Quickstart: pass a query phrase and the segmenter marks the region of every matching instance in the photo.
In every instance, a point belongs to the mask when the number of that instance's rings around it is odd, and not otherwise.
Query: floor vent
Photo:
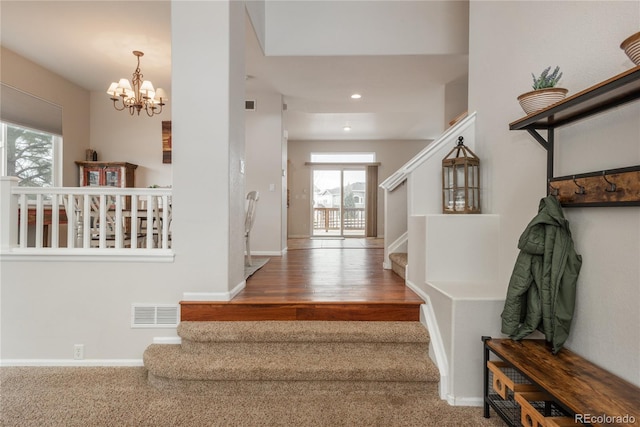
[[[179,322],[179,305],[163,304],[132,304],[132,313],[131,324],[132,328],[163,328],[176,327]]]

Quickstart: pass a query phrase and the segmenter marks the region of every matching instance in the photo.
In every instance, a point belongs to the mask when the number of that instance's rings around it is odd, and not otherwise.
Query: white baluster
[[[146,214],[147,242],[147,249],[150,249],[154,247],[153,227],[154,217],[153,213],[155,208],[156,200],[156,196],[152,195],[148,195],[147,198]]]
[[[90,194],[83,194],[83,205],[81,218],[83,219],[81,224],[82,228],[82,242],[83,240],[82,248],[90,248],[91,232],[90,227],[92,219],[91,217]]]
[[[138,221],[138,203],[139,203],[137,195],[131,195],[131,213],[130,217],[131,237],[131,249],[138,249],[138,231],[139,233],[138,226],[139,226]]]
[[[26,194],[21,194],[19,203],[20,207],[20,229],[19,233],[20,245],[21,248],[26,248],[28,241],[28,207],[27,198]]]
[[[51,196],[51,207],[52,211],[51,224],[51,237],[50,248],[59,248],[59,209],[58,194],[54,192]]]
[[[123,244],[124,224],[122,212],[123,207],[122,200],[124,196],[118,195],[115,198],[115,224],[113,225],[116,236],[115,237],[115,248],[122,248]],[[107,209],[111,208],[107,205]]]
[[[0,250],[4,251],[16,247],[18,243],[18,211],[19,207],[18,198],[12,194],[12,189],[18,186],[19,179],[15,177],[0,177]]]

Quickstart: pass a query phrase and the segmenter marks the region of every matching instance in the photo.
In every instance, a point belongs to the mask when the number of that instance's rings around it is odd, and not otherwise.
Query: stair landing
[[[425,302],[406,286],[404,280],[392,271],[383,269],[384,248],[356,248],[343,248],[292,249],[280,257],[271,257],[265,265],[247,279],[245,289],[230,301],[181,301],[181,321],[291,320],[400,321],[420,321],[420,305]]]

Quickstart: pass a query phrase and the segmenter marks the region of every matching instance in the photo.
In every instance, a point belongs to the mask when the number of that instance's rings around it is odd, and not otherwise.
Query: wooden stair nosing
[[[415,302],[391,303],[326,302],[294,303],[241,303],[219,302],[181,302],[181,321],[202,321],[273,320],[301,320],[364,321],[420,321],[420,301]]]

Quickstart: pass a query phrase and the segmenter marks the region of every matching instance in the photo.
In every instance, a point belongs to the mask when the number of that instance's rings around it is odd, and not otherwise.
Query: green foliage
[[[556,66],[553,72],[549,74],[551,67],[547,67],[543,71],[538,78],[532,72],[533,82],[533,90],[556,87],[555,86],[563,75],[563,74],[560,70],[559,66]]]
[[[53,140],[52,135],[23,128],[7,124],[7,175],[20,177],[20,186],[29,187],[44,187],[52,185],[53,181]]]
[[[16,176],[20,178],[20,186],[38,187],[51,186],[53,181],[52,169],[53,161],[53,140],[51,135],[34,131],[11,125],[7,125],[7,176]]]

